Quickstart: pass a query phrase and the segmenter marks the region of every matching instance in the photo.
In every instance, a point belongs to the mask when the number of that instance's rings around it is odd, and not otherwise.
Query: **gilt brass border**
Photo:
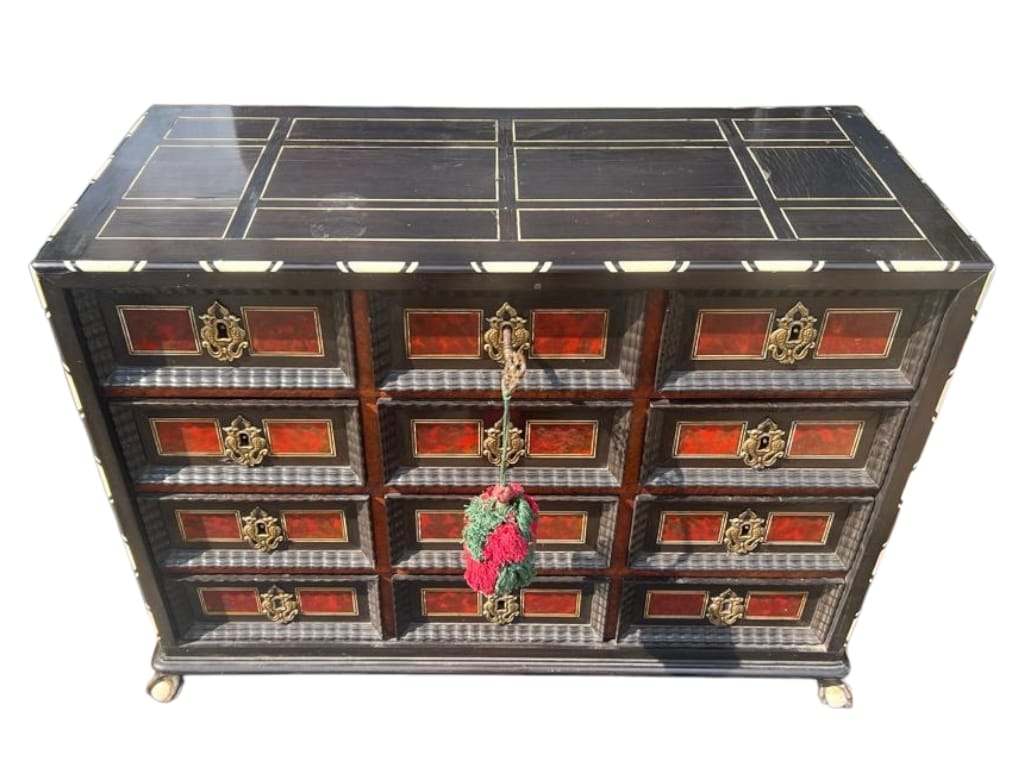
[[[585,510],[541,510],[540,516],[582,516],[581,538],[577,539],[553,539],[537,538],[537,544],[586,544],[590,517],[590,513]]]
[[[526,421],[525,432],[526,456],[530,458],[545,459],[594,459],[597,455],[597,446],[600,427],[600,420],[545,419],[533,419]],[[532,424],[586,424],[593,425],[591,445],[588,453],[542,453],[532,452],[530,446]]]
[[[696,459],[724,459],[737,458],[748,430],[749,421],[734,421],[722,420],[720,421],[677,421],[672,446],[672,458],[685,460]],[[740,425],[740,430],[735,451],[731,454],[686,454],[678,453],[679,438],[683,425],[719,425]]]
[[[120,325],[125,339],[127,353],[132,356],[160,356],[164,357],[183,356],[199,356],[203,354],[199,344],[198,331],[194,309],[191,305],[116,305]],[[124,309],[131,310],[187,310],[192,330],[195,351],[160,350],[156,351],[139,351],[134,348],[125,317],[123,313]]]
[[[672,546],[692,544],[705,545],[722,544],[728,518],[728,512],[715,510],[661,510],[659,518],[659,522],[656,540],[657,545]],[[663,541],[663,531],[667,515],[684,516],[707,516],[712,515],[721,517],[720,529],[716,540],[694,539],[671,541]]]
[[[772,327],[776,317],[776,310],[772,308],[748,308],[738,309],[715,308],[711,309],[699,309],[695,325],[690,360],[743,360],[760,361],[765,359]],[[697,351],[703,320],[704,314],[763,314],[767,312],[769,316],[765,329],[761,351],[759,355],[699,355]]]
[[[814,359],[883,359],[888,357],[897,331],[902,318],[903,308],[829,308],[825,310],[814,353]],[[826,336],[829,319],[831,312],[863,314],[895,313],[886,344],[884,352],[880,354],[820,354],[821,345]]]
[[[403,319],[404,337],[406,358],[410,360],[423,359],[455,359],[478,360],[482,354],[482,338],[484,330],[484,313],[482,309],[448,308],[416,308],[408,307],[403,309]],[[410,313],[438,313],[475,314],[478,319],[478,332],[476,336],[476,353],[472,355],[420,354],[414,356],[411,352],[409,318]]]
[[[159,456],[207,457],[224,455],[224,446],[222,430],[219,418],[163,417],[148,417],[155,448]],[[155,422],[208,422],[214,425],[219,447],[218,452],[165,452],[162,448]]]
[[[330,543],[350,543],[347,518],[344,510],[312,510],[292,509],[286,510],[282,509],[279,513],[281,518],[281,523],[288,540],[295,543],[319,542]],[[315,538],[297,537],[288,532],[287,516],[291,513],[305,515],[312,515],[337,516],[341,519],[342,533],[342,538]]]
[[[410,423],[412,456],[416,458],[432,459],[439,458],[457,458],[461,459],[481,457],[483,446],[483,421],[479,419],[411,419]],[[477,449],[475,453],[459,453],[451,454],[429,453],[419,453],[416,436],[416,424],[424,424],[439,423],[473,423],[477,425]]]
[[[244,325],[248,332],[249,342],[248,353],[253,357],[297,357],[320,358],[325,357],[325,348],[320,317],[319,308],[314,306],[242,306],[240,310]],[[249,310],[268,312],[311,311],[314,316],[316,326],[318,350],[316,353],[296,352],[258,352],[255,348],[255,338],[247,314]]]
[[[242,592],[247,590],[243,587],[196,587],[196,593],[198,597],[203,614],[209,616],[261,616],[259,591],[256,587],[251,589],[255,610],[251,611],[211,611],[206,607],[205,596],[205,592]]]
[[[479,618],[482,611],[482,595],[479,593],[475,593],[476,603],[476,608],[473,613],[457,612],[428,612],[426,605],[426,595],[430,592],[454,592],[452,591],[472,593],[473,591],[466,587],[424,587],[420,589],[420,613],[423,618],[442,617],[470,617]]]
[[[241,510],[174,509],[174,513],[181,541],[185,543],[197,542],[204,543],[226,542],[242,543],[242,533]],[[203,538],[187,537],[181,515],[192,515],[234,515],[238,529],[237,537],[227,538],[207,537]]]
[[[524,618],[546,618],[577,619],[581,618],[582,596],[582,590],[569,588],[552,588],[548,589],[526,588],[520,590],[519,600],[521,608],[521,616]],[[526,595],[529,593],[541,594],[554,592],[575,593],[576,602],[573,614],[557,613],[527,612],[526,605]]]
[[[530,310],[530,319],[529,326],[531,330],[532,342],[527,355],[532,359],[597,360],[605,359],[607,356],[608,336],[610,309],[596,307],[594,308],[570,308],[566,309],[544,308]],[[536,336],[536,326],[535,317],[538,313],[559,314],[592,314],[598,312],[602,314],[602,340],[600,353],[592,355],[588,354],[581,355],[561,354],[537,354],[535,350]]]
[[[280,457],[323,458],[332,458],[337,456],[333,420],[329,419],[302,419],[262,418],[263,431],[268,441],[271,456]],[[330,447],[330,451],[326,453],[294,452],[281,452],[274,450],[271,424],[287,424],[289,423],[295,424],[308,423],[320,423],[327,424]]]
[[[773,510],[768,513],[766,524],[764,546],[770,546],[774,547],[821,545],[827,544],[832,527],[835,521],[835,512],[827,511],[799,510],[795,511]],[[827,520],[821,541],[816,542],[812,541],[770,541],[772,520],[776,515],[786,516],[817,517],[827,516]]]
[[[785,452],[785,456],[794,460],[839,460],[852,459],[856,457],[864,430],[865,420],[842,419],[840,420],[804,420],[790,422]],[[859,427],[849,456],[837,455],[791,455],[790,450],[799,424],[817,425],[828,424],[836,425],[841,424],[855,424]]]
[[[357,591],[353,588],[349,587],[343,588],[314,586],[310,585],[305,587],[296,587],[294,591],[294,595],[298,603],[300,614],[306,616],[360,616],[360,609]],[[353,603],[353,611],[347,612],[329,611],[331,612],[309,611],[302,606],[302,593],[305,588],[311,591],[330,592],[347,592],[351,594]]]
[[[643,614],[643,618],[656,620],[661,619],[695,619],[699,620],[704,619],[706,613],[709,600],[709,592],[706,590],[684,590],[662,589],[648,589],[645,594]],[[703,601],[702,606],[699,612],[694,614],[663,614],[651,615],[649,609],[650,599],[653,594],[698,594],[703,596]]]
[[[744,610],[742,618],[751,621],[790,621],[797,622],[802,620],[804,611],[808,602],[809,592],[806,591],[800,592],[793,590],[755,590],[747,592],[744,598]],[[751,596],[771,596],[773,595],[785,595],[789,596],[798,595],[802,597],[799,609],[796,616],[790,617],[786,617],[774,616],[770,617],[752,616],[748,614],[748,604]]]
[[[417,543],[456,543],[461,541],[461,537],[451,538],[422,538],[420,513],[455,514],[462,516],[466,515],[464,509],[422,508],[424,509],[414,509],[413,513],[415,532],[415,539]]]

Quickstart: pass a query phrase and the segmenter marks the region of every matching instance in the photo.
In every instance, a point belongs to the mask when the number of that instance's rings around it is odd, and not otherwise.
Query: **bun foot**
[[[146,689],[151,698],[160,703],[168,703],[174,700],[178,694],[183,683],[183,679],[181,675],[174,674],[156,673],[149,682]]]
[[[850,689],[842,680],[834,679],[824,679],[818,681],[818,696],[820,701],[824,704],[832,708],[843,709],[853,707],[853,698]]]

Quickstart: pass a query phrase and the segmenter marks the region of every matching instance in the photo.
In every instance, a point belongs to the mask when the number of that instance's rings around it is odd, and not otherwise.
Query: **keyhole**
[[[748,536],[750,533],[750,525],[748,524],[743,524],[741,527],[741,535],[744,536]]]
[[[802,323],[796,320],[790,327],[788,335],[788,340],[791,342],[799,341],[802,329]]]
[[[227,341],[229,338],[228,328],[226,323],[218,320],[215,324],[216,330],[216,336],[219,341]]]
[[[767,450],[769,446],[769,437],[766,435],[764,435],[759,438],[758,445],[758,450]]]
[[[267,532],[265,523],[258,522],[256,526],[257,534],[260,536],[265,536]]]
[[[250,446],[250,436],[246,433],[242,432],[238,434],[238,445],[241,447],[246,448]]]

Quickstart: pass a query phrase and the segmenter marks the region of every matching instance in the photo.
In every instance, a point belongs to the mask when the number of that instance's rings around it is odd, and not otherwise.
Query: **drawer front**
[[[371,296],[371,315],[376,373],[379,386],[386,390],[499,390],[503,350],[502,329],[506,324],[513,330],[512,345],[526,349],[528,368],[521,389],[582,389],[601,390],[630,389],[636,377],[643,320],[643,294],[576,293],[570,296],[546,296],[522,293],[437,291],[376,293]]]
[[[502,412],[500,402],[463,402],[381,401],[379,408],[387,483],[398,486],[478,486],[495,482]],[[616,486],[620,480],[629,423],[629,403],[594,403],[583,406],[554,402],[519,402],[513,404],[510,423],[515,456],[509,479],[535,488],[546,486]]]
[[[742,646],[784,646],[818,644],[823,641],[838,602],[841,585],[806,581],[784,582],[679,580],[668,581],[627,580],[624,589],[619,630],[620,644],[645,646],[662,645],[738,647]]]
[[[819,499],[767,497],[674,497],[645,495],[637,498],[634,511],[630,549],[631,567],[642,569],[711,570],[825,570],[844,571],[850,567],[872,507],[871,498],[836,499],[824,497]]]
[[[651,407],[645,450],[645,481],[650,487],[679,486],[698,493],[702,488],[714,493],[726,489],[773,489],[855,491],[874,491],[878,488],[907,407],[899,403],[842,404],[800,403],[784,404],[747,404],[732,406],[680,406],[657,403]]]
[[[182,570],[222,569],[341,568],[370,568],[374,564],[367,496],[296,496],[220,495],[210,496],[180,494],[165,496],[141,496],[139,506],[155,556],[166,568]]]
[[[376,577],[331,577],[295,579],[270,577],[197,577],[170,580],[164,583],[185,642],[226,644],[239,643],[287,643],[360,642],[381,638],[379,598]]]
[[[605,619],[608,585],[604,579],[538,579],[517,594],[520,615],[509,625],[497,625],[483,617],[484,597],[472,590],[458,577],[396,577],[394,581],[396,609],[400,641],[414,642],[475,643],[591,643],[601,641]]]
[[[828,292],[786,293],[748,290],[727,295],[672,293],[664,326],[659,366],[659,386],[663,392],[749,392],[756,397],[759,393],[876,391],[906,394],[915,388],[946,302],[943,294]]]
[[[189,291],[75,293],[88,342],[106,385],[119,388],[257,388],[344,389],[354,387],[352,340],[347,295],[342,292],[312,291],[238,291],[211,292]]]
[[[139,486],[195,485],[200,486],[356,486],[362,483],[362,457],[357,406],[352,401],[234,401],[153,401],[111,404],[112,413],[131,471]]]
[[[538,496],[537,565],[539,569],[572,568],[606,568],[609,563],[618,502],[615,497],[578,497]],[[461,543],[465,507],[470,500],[470,496],[415,496],[391,495],[386,498],[393,566],[407,568],[462,568]]]

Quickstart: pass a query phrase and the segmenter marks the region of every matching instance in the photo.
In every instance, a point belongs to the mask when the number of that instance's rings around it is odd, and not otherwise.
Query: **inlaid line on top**
[[[763,209],[755,206],[727,207],[533,207],[516,209],[517,237],[522,242],[695,242],[703,241],[730,242],[777,240],[777,235]],[[708,232],[701,234],[694,234],[618,236],[613,235],[597,236],[581,232],[579,236],[565,236],[573,225],[580,227],[582,220],[593,214],[605,214],[606,226],[622,226],[622,216],[636,213],[649,225],[652,218],[667,216],[666,226],[675,225],[681,227],[687,214],[702,215],[707,220],[698,224]],[[558,214],[569,214],[567,221],[564,217],[553,236],[524,236],[524,217],[529,228],[529,218],[558,220]],[[738,216],[747,219],[743,224],[750,227],[750,234],[713,236],[711,232],[716,229],[714,219],[718,220],[717,225],[723,225],[730,216],[734,218]],[[763,234],[752,233],[755,222],[758,228],[763,225]]]
[[[896,201],[896,197],[881,176],[856,145],[816,145],[794,144],[794,145],[766,147],[752,146],[747,148],[749,155],[753,159],[773,198],[778,201],[827,201],[860,200]],[[791,195],[779,194],[777,177],[773,182],[773,174],[771,169],[765,167],[765,161],[759,154],[798,152],[834,153],[841,152],[853,152],[871,175],[864,180],[877,183],[887,195],[858,194],[838,195]],[[837,173],[831,177],[837,179]],[[820,180],[820,176],[814,180]]]
[[[253,210],[242,236],[243,239],[288,241],[385,242],[495,242],[501,239],[499,211],[495,208],[443,207],[377,207],[369,208],[353,206],[312,207],[308,206],[259,206]],[[406,233],[419,222],[420,227],[440,226],[447,219],[448,232],[429,236],[414,236]],[[276,233],[259,229],[260,224],[271,226],[265,222],[275,217],[282,220],[290,215],[295,221],[284,223]],[[386,229],[389,224],[394,228],[394,234],[378,230],[378,234],[366,234],[373,219]],[[364,231],[358,233],[339,234],[347,228],[360,228]],[[331,229],[327,221],[332,215],[338,220],[333,224],[341,229]],[[454,229],[460,222],[466,228],[460,233]],[[309,214],[308,220],[302,220],[302,214]]]
[[[450,144],[430,146],[385,146],[369,144],[337,144],[284,144],[280,147],[261,194],[261,200],[275,202],[299,201],[326,202],[330,201],[349,202],[369,201],[382,202],[427,202],[448,203],[495,202],[499,201],[500,160],[497,146]],[[385,162],[391,157],[393,168],[388,169],[404,183],[415,182],[417,175],[408,169],[413,155],[420,153],[451,153],[455,152],[476,153],[491,153],[494,166],[489,165],[488,183],[494,187],[492,196],[457,197],[363,194],[354,193],[340,194],[332,193],[314,196],[299,194],[284,196],[269,193],[276,180],[280,178],[280,170],[286,153],[307,152],[317,150],[338,154],[356,152],[368,152],[367,158],[379,153]],[[428,165],[432,174],[440,174],[434,161]],[[312,181],[305,172],[300,181],[308,185]],[[381,176],[377,172],[366,177],[379,181]],[[346,177],[338,177],[337,183],[351,183]],[[464,159],[452,166],[461,169],[465,163]],[[401,152],[407,154],[404,159],[398,156]],[[336,182],[331,178],[320,183]],[[321,167],[329,167],[325,162]]]
[[[521,144],[599,144],[603,142],[614,143],[672,143],[709,142],[724,143],[726,139],[717,120],[713,118],[568,118],[561,119],[553,118],[541,119],[513,119],[512,124],[512,141]],[[717,135],[694,137],[664,135],[660,137],[651,135],[629,137],[603,136],[592,138],[568,138],[564,136],[552,138],[536,138],[519,135],[528,133],[527,128],[536,128],[546,125],[555,130],[558,126],[568,126],[578,128],[608,126],[627,128],[630,124],[649,128],[656,125],[685,127],[709,124]],[[578,130],[577,135],[584,132]]]
[[[650,146],[589,145],[577,147],[535,146],[513,146],[513,167],[515,196],[517,201],[542,203],[547,202],[622,202],[626,203],[661,202],[718,202],[739,201],[756,202],[757,198],[746,174],[733,148],[727,144],[717,145],[683,146],[663,145]],[[681,197],[668,194],[660,196],[606,196],[602,195],[584,196],[524,196],[522,190],[524,178],[523,155],[539,152],[576,154],[576,161],[557,171],[554,178],[564,180],[570,172],[570,166],[575,170],[581,167],[578,158],[582,153],[621,152],[675,153],[680,152],[727,152],[732,161],[724,166],[738,175],[732,182],[742,181],[745,194],[724,196],[696,194]],[[536,172],[539,178],[536,184],[541,187],[546,183],[550,183],[551,169],[543,166]],[[722,168],[718,168],[707,183],[716,187],[721,186],[724,181],[721,177]],[[635,171],[635,164],[627,164],[622,166],[627,173]],[[607,177],[609,163],[602,163],[601,175]],[[658,166],[659,172],[652,173],[652,177],[664,177],[663,166]],[[676,173],[673,177],[677,180],[685,178]],[[583,179],[588,187],[593,183]]]
[[[261,144],[158,144],[152,151],[127,188],[122,199],[133,201],[148,200],[161,201],[220,200],[239,201],[250,182],[266,147]],[[233,159],[230,155],[233,151],[243,163],[252,161],[245,173],[237,174],[230,180],[225,179],[223,174],[210,171],[214,158],[205,158],[202,174],[188,178],[182,175],[182,159],[171,162],[174,173],[162,180],[158,177],[148,183],[158,189],[165,189],[169,194],[132,194],[137,186],[145,186],[145,176],[155,168],[160,153],[193,154],[197,162],[201,155],[216,155],[218,160],[230,164]],[[182,185],[178,191],[173,192],[167,187],[173,187],[175,183]],[[193,194],[183,194],[191,182]],[[204,185],[208,190],[208,194],[198,194],[204,190]],[[202,150],[214,150],[208,153]]]
[[[833,117],[780,117],[766,118],[759,117],[755,118],[732,118],[730,121],[740,138],[745,142],[797,142],[801,141],[830,142],[852,142],[848,135],[839,123]],[[776,126],[782,123],[806,123],[808,122],[829,122],[839,132],[836,136],[824,138],[817,138],[795,135],[788,137],[780,137],[769,138],[746,135],[741,124],[763,123]]]
[[[269,141],[281,119],[270,116],[191,116],[183,115],[177,117],[162,138],[166,141],[227,141],[250,142],[263,142]],[[211,135],[199,136],[172,136],[180,123],[189,124],[190,120],[194,130],[196,123],[205,121],[258,122],[269,122],[270,126],[265,135],[241,136],[215,136]]]
[[[285,138],[286,142],[315,142],[319,141],[344,143],[348,142],[401,143],[432,143],[455,144],[460,143],[493,144],[498,142],[498,121],[493,119],[473,118],[400,118],[356,117],[297,117],[292,120]],[[340,128],[344,125],[354,127],[358,124],[369,125],[378,125],[382,128],[396,128],[403,124],[413,125],[422,123],[426,127],[444,124],[454,127],[461,126],[490,126],[489,135],[485,137],[483,132],[476,138],[470,138],[464,135],[441,138],[436,135],[432,137],[426,134],[418,136],[397,136],[395,131],[391,131],[389,136],[358,135],[344,136],[309,136],[304,138],[295,135],[302,132],[302,125],[313,123],[335,124]],[[460,132],[453,129],[452,133]]]

